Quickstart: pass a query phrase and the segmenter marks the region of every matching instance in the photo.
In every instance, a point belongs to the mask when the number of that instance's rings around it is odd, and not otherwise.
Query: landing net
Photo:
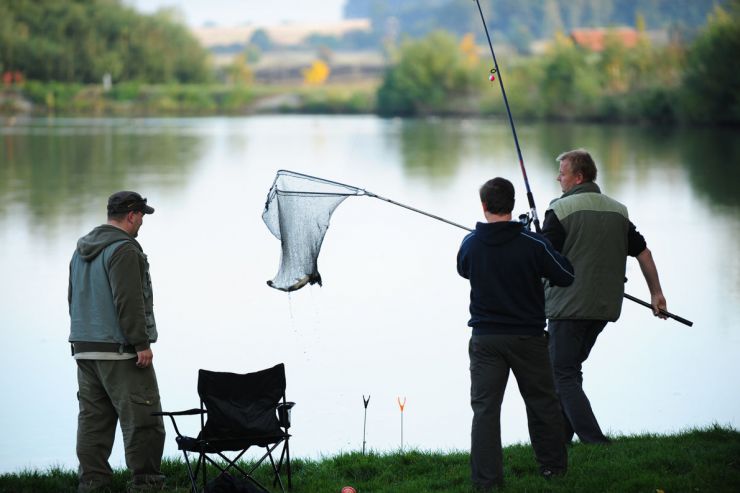
[[[268,193],[262,218],[273,235],[281,241],[281,257],[279,270],[276,276],[266,283],[271,287],[285,291],[294,291],[308,284],[321,284],[321,277],[318,271],[317,261],[321,246],[334,210],[349,196],[369,195],[364,189],[286,170],[279,170]]]

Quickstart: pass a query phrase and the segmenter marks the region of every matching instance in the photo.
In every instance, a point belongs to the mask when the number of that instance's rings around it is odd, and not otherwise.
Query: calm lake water
[[[0,379],[1,472],[58,465],[75,467],[76,368],[68,347],[67,280],[69,260],[78,237],[105,221],[106,197],[115,190],[134,189],[149,198],[157,213],[146,217],[139,239],[150,259],[160,340],[153,348],[164,408],[171,411],[197,407],[197,369],[249,372],[285,362],[289,400],[295,400],[292,453],[311,458],[362,449],[363,395],[372,395],[367,413],[367,446],[380,452],[399,448],[401,420],[397,397],[407,400],[403,417],[404,447],[443,451],[469,448],[468,284],[455,273],[455,257],[464,231],[372,198],[349,198],[335,211],[318,263],[325,285],[308,287],[289,295],[265,286],[278,270],[280,245],[260,220],[266,194],[277,170],[284,168],[354,185],[472,227],[481,217],[476,188],[494,175],[509,177],[517,186],[517,212],[525,212],[526,197],[507,121],[444,120],[385,120],[372,117],[271,116],[248,118],[154,119],[5,119],[0,126],[0,328],[6,346]],[[740,142],[736,131],[557,124],[520,126],[518,130],[530,181],[541,217],[550,199],[559,195],[554,157],[563,150],[585,146],[596,156],[602,190],[629,205],[631,217],[647,240],[657,263],[670,310],[696,322],[693,328],[653,318],[648,310],[626,300],[621,319],[605,330],[586,365],[585,385],[602,426],[611,434],[664,433],[713,424],[740,426],[740,256]],[[512,377],[503,408],[503,438],[506,443],[528,441],[524,407]],[[628,293],[650,299],[636,261],[628,261]],[[173,428],[167,423],[166,455],[177,455]],[[123,450],[119,434],[111,463],[123,465]],[[195,433],[197,419],[182,426]]]

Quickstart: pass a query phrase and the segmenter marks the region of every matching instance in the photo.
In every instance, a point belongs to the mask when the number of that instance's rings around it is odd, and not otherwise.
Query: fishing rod
[[[379,199],[387,202],[407,209],[457,227],[469,232],[475,231],[474,230],[436,215],[420,210],[415,208],[375,194],[374,193],[363,190],[367,196]],[[693,326],[693,322],[662,309],[658,309],[662,315],[675,320],[690,327]],[[623,293],[624,297],[647,308],[653,309],[651,304],[633,296],[627,293]],[[526,221],[520,219],[526,226]]]
[[[690,327],[693,326],[693,322],[679,316],[671,313],[663,309],[659,309],[660,313],[665,316],[673,319],[677,321]],[[626,293],[624,293],[624,297],[628,299],[641,305],[651,309],[653,308],[651,304],[637,298]]]
[[[514,123],[508,100],[492,42],[482,9],[479,0],[475,0],[485,32],[492,57],[494,63],[494,67],[491,71],[491,80],[494,80],[497,75],[511,128],[527,193],[527,197],[530,209],[530,218],[534,224],[536,233],[542,232],[540,226],[533,197],[529,183]],[[664,310],[660,310],[661,314],[674,319],[689,326],[693,326],[693,323],[681,317],[672,314]],[[652,309],[652,305],[626,293],[623,294],[625,298]],[[525,224],[529,224],[525,214],[525,218],[519,217]]]
[[[521,170],[523,177],[527,194],[528,203],[530,208],[530,215],[529,219],[533,222],[537,233],[541,232],[540,225],[532,192],[530,186],[520,146],[508,100],[499,68],[491,39],[479,1],[475,0],[477,5],[488,42],[490,50],[494,63],[494,67],[491,71],[491,80],[493,80],[497,74],[500,87],[507,112],[509,121],[513,136]]]

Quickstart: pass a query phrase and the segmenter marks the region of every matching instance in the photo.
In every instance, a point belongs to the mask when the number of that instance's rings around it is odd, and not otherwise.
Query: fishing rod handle
[[[661,314],[677,321],[690,327],[693,326],[693,322],[677,315],[671,313],[666,310],[660,309]],[[629,293],[624,293],[624,297],[630,300],[648,308],[653,308],[651,304],[637,298],[628,294]]]

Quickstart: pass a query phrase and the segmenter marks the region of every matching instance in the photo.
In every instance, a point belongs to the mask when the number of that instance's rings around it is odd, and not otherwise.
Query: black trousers
[[[503,462],[501,440],[500,418],[501,406],[510,371],[514,373],[521,395],[525,401],[530,438],[540,470],[550,469],[554,472],[566,471],[567,465],[567,454],[563,433],[562,413],[554,387],[549,359],[547,338],[544,332],[539,336],[492,335],[472,336],[469,345],[471,384],[471,406],[474,414],[471,435],[471,478],[474,485],[485,488],[503,484]]]
[[[608,443],[609,439],[603,434],[582,386],[583,380],[582,365],[586,360],[599,335],[606,325],[607,321],[589,320],[550,320],[548,326],[550,337],[549,348],[556,388],[565,418],[565,439],[569,442],[576,433],[582,443]]]

